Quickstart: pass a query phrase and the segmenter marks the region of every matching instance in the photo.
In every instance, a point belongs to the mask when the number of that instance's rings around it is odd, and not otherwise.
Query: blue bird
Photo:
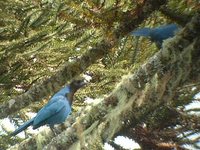
[[[180,29],[176,24],[166,24],[168,25],[164,25],[154,28],[142,28],[131,32],[130,34],[136,36],[140,36],[149,37],[152,42],[155,42],[158,48],[161,48],[162,46],[163,41],[174,36],[176,32]]]
[[[80,88],[86,84],[83,80],[74,80],[67,86],[66,86],[59,91],[55,94],[52,97],[46,105],[39,111],[35,117],[26,122],[13,132],[11,135],[12,136],[16,135],[24,130],[30,126],[32,126],[34,130],[35,129],[39,128],[41,126],[45,125],[49,125],[53,132],[54,132],[53,128],[55,124],[58,124],[63,123],[71,112],[71,107],[73,100],[73,96],[76,91]]]

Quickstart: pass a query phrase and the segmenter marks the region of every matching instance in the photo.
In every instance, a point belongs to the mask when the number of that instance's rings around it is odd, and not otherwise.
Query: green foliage
[[[50,76],[58,70],[60,66],[66,62],[79,56],[103,39],[109,38],[113,31],[124,18],[124,14],[130,12],[143,1],[121,0],[85,0],[87,1],[77,0],[73,1],[67,0],[62,1],[56,0],[36,0],[32,1],[22,0],[5,0],[0,2],[0,89],[0,102],[9,101],[11,97],[18,95],[26,91],[39,80]],[[83,95],[94,98],[110,93],[117,82],[121,81],[121,77],[129,72],[131,67],[136,69],[141,65],[158,50],[155,46],[146,39],[140,39],[139,52],[134,56],[135,48],[135,38],[128,36],[121,39],[121,42],[113,48],[111,53],[91,66],[87,70],[93,77],[91,84],[76,95],[78,100],[83,99]],[[178,0],[174,1],[170,0],[168,6],[177,11],[191,14],[195,12],[197,8],[197,2]],[[156,12],[142,23],[140,27],[147,26],[152,27],[171,21],[158,12]],[[0,148],[6,148],[21,141],[18,139],[10,139],[8,144],[8,137],[3,136],[0,140]],[[136,58],[133,64],[134,57],[136,57]],[[162,113],[160,118],[163,119]],[[137,15],[138,12],[133,12]],[[35,110],[34,106],[31,107]]]

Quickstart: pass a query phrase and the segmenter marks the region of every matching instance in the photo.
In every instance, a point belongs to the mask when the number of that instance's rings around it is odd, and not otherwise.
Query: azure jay
[[[82,80],[74,80],[67,86],[66,86],[52,96],[48,103],[39,111],[35,117],[26,122],[17,129],[12,133],[11,134],[12,136],[16,135],[24,130],[30,126],[32,126],[34,130],[35,129],[39,128],[41,126],[45,125],[49,125],[52,130],[53,130],[54,125],[57,124],[63,123],[70,113],[71,111],[71,107],[73,100],[73,96],[76,91],[80,88],[85,85],[85,82]]]
[[[131,32],[130,34],[134,36],[140,36],[149,37],[152,42],[155,42],[157,47],[160,48],[162,47],[163,40],[165,40],[174,36],[175,34],[179,29],[179,27],[175,24],[166,24],[168,25],[164,25],[154,28],[142,28]]]

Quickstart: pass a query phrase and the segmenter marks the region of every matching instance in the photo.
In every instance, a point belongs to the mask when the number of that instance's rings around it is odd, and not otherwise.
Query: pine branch
[[[177,12],[174,10],[170,9],[165,6],[161,7],[160,11],[166,16],[168,17],[175,22],[176,22],[181,25],[183,26],[189,21],[192,16],[185,14],[181,13],[181,14]]]
[[[110,49],[116,45],[122,36],[126,35],[130,32],[137,26],[155,10],[159,8],[159,6],[165,3],[166,3],[166,1],[160,0],[146,0],[145,3],[143,11],[140,7],[141,13],[136,18],[134,13],[127,14],[125,15],[129,18],[124,18],[124,22],[122,22],[120,27],[118,28],[120,29],[115,30],[113,36],[107,38],[107,39],[103,40],[93,48],[87,51],[81,58],[76,60],[76,62],[72,62],[70,63],[66,62],[63,67],[55,74],[49,78],[45,80],[40,84],[39,83],[32,87],[25,93],[12,99],[11,100],[0,105],[0,118],[2,118],[19,110],[20,109],[25,107],[33,102],[38,101],[47,96],[54,93],[62,86],[68,81],[72,79],[74,77],[85,71],[87,67],[96,62],[96,61],[104,56],[109,53]]]
[[[189,39],[194,32],[199,30],[198,22],[200,15],[199,15],[183,30],[187,32],[181,32],[178,36],[180,37],[174,39],[164,50],[159,52],[135,73],[130,75],[126,77],[116,89],[112,92],[110,96],[105,99],[95,107],[92,107],[91,111],[89,112],[81,118],[81,123],[86,129],[91,126],[91,123],[102,119],[97,126],[91,133],[84,136],[85,142],[88,149],[97,148],[101,148],[102,144],[101,142],[110,140],[120,129],[127,129],[128,126],[135,124],[137,120],[141,120],[145,113],[152,109],[154,109],[161,103],[170,103],[173,99],[175,93],[175,89],[184,81],[182,79],[186,78],[189,74],[191,70],[187,70],[188,65],[194,64],[188,60],[179,59],[189,54],[192,58],[197,56],[192,55],[193,51],[198,51],[199,48],[197,47],[193,49],[191,45],[197,44],[200,39],[200,35],[198,34],[194,35],[190,40],[194,40],[194,43],[185,45],[178,51],[172,51],[173,50],[179,48],[176,44],[183,40]],[[56,148],[62,148],[61,145],[64,147],[69,147],[71,142],[76,142],[76,137],[74,141],[69,141],[68,139],[70,136],[68,132],[66,132],[61,134],[53,140],[51,142],[45,149]],[[143,79],[154,80],[156,74],[158,77],[158,85],[153,85],[152,84],[148,85],[149,81]],[[112,101],[116,101],[118,105],[107,107],[106,102],[109,98]],[[176,68],[179,63],[182,64],[177,72]],[[189,73],[183,74],[183,69]],[[67,136],[66,141],[61,141]],[[164,74],[162,69],[166,69]],[[168,65],[168,69],[164,67]],[[173,76],[175,72],[177,76]],[[199,37],[197,42],[196,37]],[[176,58],[172,57],[176,55]],[[190,28],[192,25],[193,29]],[[160,88],[156,89],[157,86]],[[170,53],[166,51],[171,51]],[[74,138],[74,132],[73,135]]]
[[[81,127],[85,129],[82,136],[79,136],[83,138],[88,149],[94,149],[102,148],[103,142],[111,140],[118,132],[126,129],[131,126],[134,127],[138,121],[143,119],[144,115],[153,109],[157,108],[162,103],[171,103],[175,94],[175,89],[185,81],[190,74],[192,69],[187,69],[192,67],[196,62],[193,58],[200,58],[193,54],[197,51],[199,51],[200,31],[199,23],[200,13],[193,18],[193,20],[175,37],[167,42],[162,51],[160,51],[145,64],[138,69],[138,71],[125,77],[109,96],[95,104],[89,109],[85,109],[79,119],[78,126],[74,125],[60,134],[51,141],[44,149],[69,148],[73,143],[73,147],[79,146],[78,135],[76,135],[81,133],[76,133],[77,127]],[[32,138],[32,144],[36,143],[35,139]],[[157,80],[153,85],[153,81]]]

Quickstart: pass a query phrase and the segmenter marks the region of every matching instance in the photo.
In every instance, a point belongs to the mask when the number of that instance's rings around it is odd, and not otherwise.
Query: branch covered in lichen
[[[107,99],[113,99],[118,102],[115,108],[111,109],[105,117],[103,122],[99,123],[98,127],[95,128],[91,134],[85,136],[85,144],[89,149],[94,147],[98,148],[102,148],[102,142],[109,141],[118,131],[127,129],[128,126],[132,126],[138,122],[141,122],[144,118],[148,116],[149,112],[156,108],[161,104],[170,104],[174,99],[176,88],[186,81],[189,76],[191,72],[192,64],[195,64],[197,62],[192,58],[196,58],[195,52],[198,52],[199,48],[198,44],[200,39],[199,33],[200,29],[198,26],[200,17],[198,14],[193,20],[183,31],[172,40],[167,42],[163,50],[150,60],[135,73],[126,77]],[[186,41],[181,46],[176,44],[182,41]],[[189,37],[190,42],[186,42]],[[54,147],[57,143],[53,143]],[[88,139],[93,139],[92,141]],[[105,110],[109,110],[108,108]]]
[[[172,39],[167,41],[164,45],[163,50],[159,52],[144,65],[139,68],[138,71],[126,76],[111,94],[103,100],[84,110],[76,123],[70,128],[66,130],[52,140],[44,149],[55,149],[81,147],[89,149],[102,149],[103,143],[110,140],[118,133],[131,126],[133,127],[145,119],[149,114],[152,111],[161,104],[168,104],[172,103],[176,94],[176,89],[186,81],[192,71],[193,65],[197,66],[195,59],[199,59],[200,55],[196,56],[199,50],[200,32],[199,22],[200,18],[200,14],[197,14],[192,20],[179,34]]]

